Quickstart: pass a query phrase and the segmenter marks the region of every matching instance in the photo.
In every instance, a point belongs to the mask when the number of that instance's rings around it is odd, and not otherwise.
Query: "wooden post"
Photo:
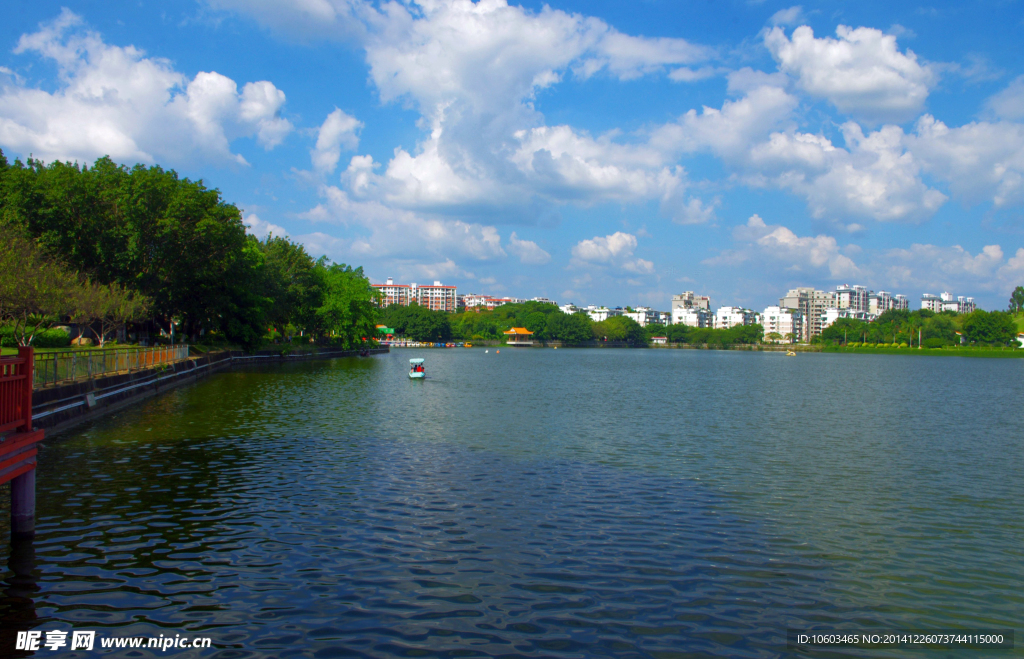
[[[35,467],[33,463],[32,468],[11,480],[11,528],[12,538],[30,538],[34,536],[35,498]],[[22,396],[23,424],[20,430],[25,433],[32,433],[32,395],[33,387],[34,351],[32,347],[19,347],[19,358],[24,359],[22,367],[25,376]]]
[[[11,495],[11,529],[12,539],[16,538],[21,539],[34,537],[35,499],[35,490],[36,470],[34,467],[10,481]]]
[[[34,350],[32,347],[21,346],[18,350],[18,357],[24,360],[22,367],[22,371],[25,377],[22,392],[22,399],[21,403],[23,424],[20,428],[21,432],[32,432],[32,395],[34,383]]]

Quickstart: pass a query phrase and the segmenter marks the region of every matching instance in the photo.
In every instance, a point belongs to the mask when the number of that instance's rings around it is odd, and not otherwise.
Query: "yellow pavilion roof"
[[[509,330],[504,332],[504,334],[509,335],[531,335],[534,333],[522,327],[514,327]]]

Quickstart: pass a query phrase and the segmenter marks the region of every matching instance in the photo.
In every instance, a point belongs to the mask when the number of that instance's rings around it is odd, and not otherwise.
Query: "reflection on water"
[[[1020,431],[1021,365],[1015,361],[813,355],[787,360],[774,355],[669,351],[444,351],[440,350],[226,373],[147,402],[46,446],[40,455],[38,538],[11,551],[1,605],[5,643],[17,629],[91,629],[124,637],[173,633],[212,636],[216,649],[202,656],[472,656],[587,657],[778,656],[788,627],[867,625],[883,628],[1014,627],[1022,612]],[[411,356],[427,356],[429,380],[409,381],[404,372]]]

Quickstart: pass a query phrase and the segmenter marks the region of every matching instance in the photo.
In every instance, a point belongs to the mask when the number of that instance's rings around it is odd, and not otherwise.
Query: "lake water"
[[[786,649],[786,628],[926,629],[1019,627],[1024,607],[1024,360],[876,356],[660,350],[492,350],[400,350],[373,358],[314,362],[222,373],[106,418],[47,444],[40,453],[37,540],[9,558],[0,610],[7,643],[13,629],[91,629],[114,636],[192,635],[213,637],[214,650],[135,651],[127,656],[280,657],[806,657]],[[849,650],[816,656],[929,656],[925,650]],[[428,380],[407,379],[408,358],[426,356]],[[984,656],[976,650],[959,650],[938,656]]]

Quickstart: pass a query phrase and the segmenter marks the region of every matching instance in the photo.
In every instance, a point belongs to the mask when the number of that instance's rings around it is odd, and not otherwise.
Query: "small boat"
[[[468,348],[469,348],[473,347],[471,343],[467,342],[468,343],[465,343],[463,347]]]
[[[792,351],[793,350],[789,350],[786,352],[786,356],[796,356],[796,352]]]
[[[409,360],[411,367],[410,365],[409,379],[421,379],[425,378],[424,362],[424,358],[414,358]]]

